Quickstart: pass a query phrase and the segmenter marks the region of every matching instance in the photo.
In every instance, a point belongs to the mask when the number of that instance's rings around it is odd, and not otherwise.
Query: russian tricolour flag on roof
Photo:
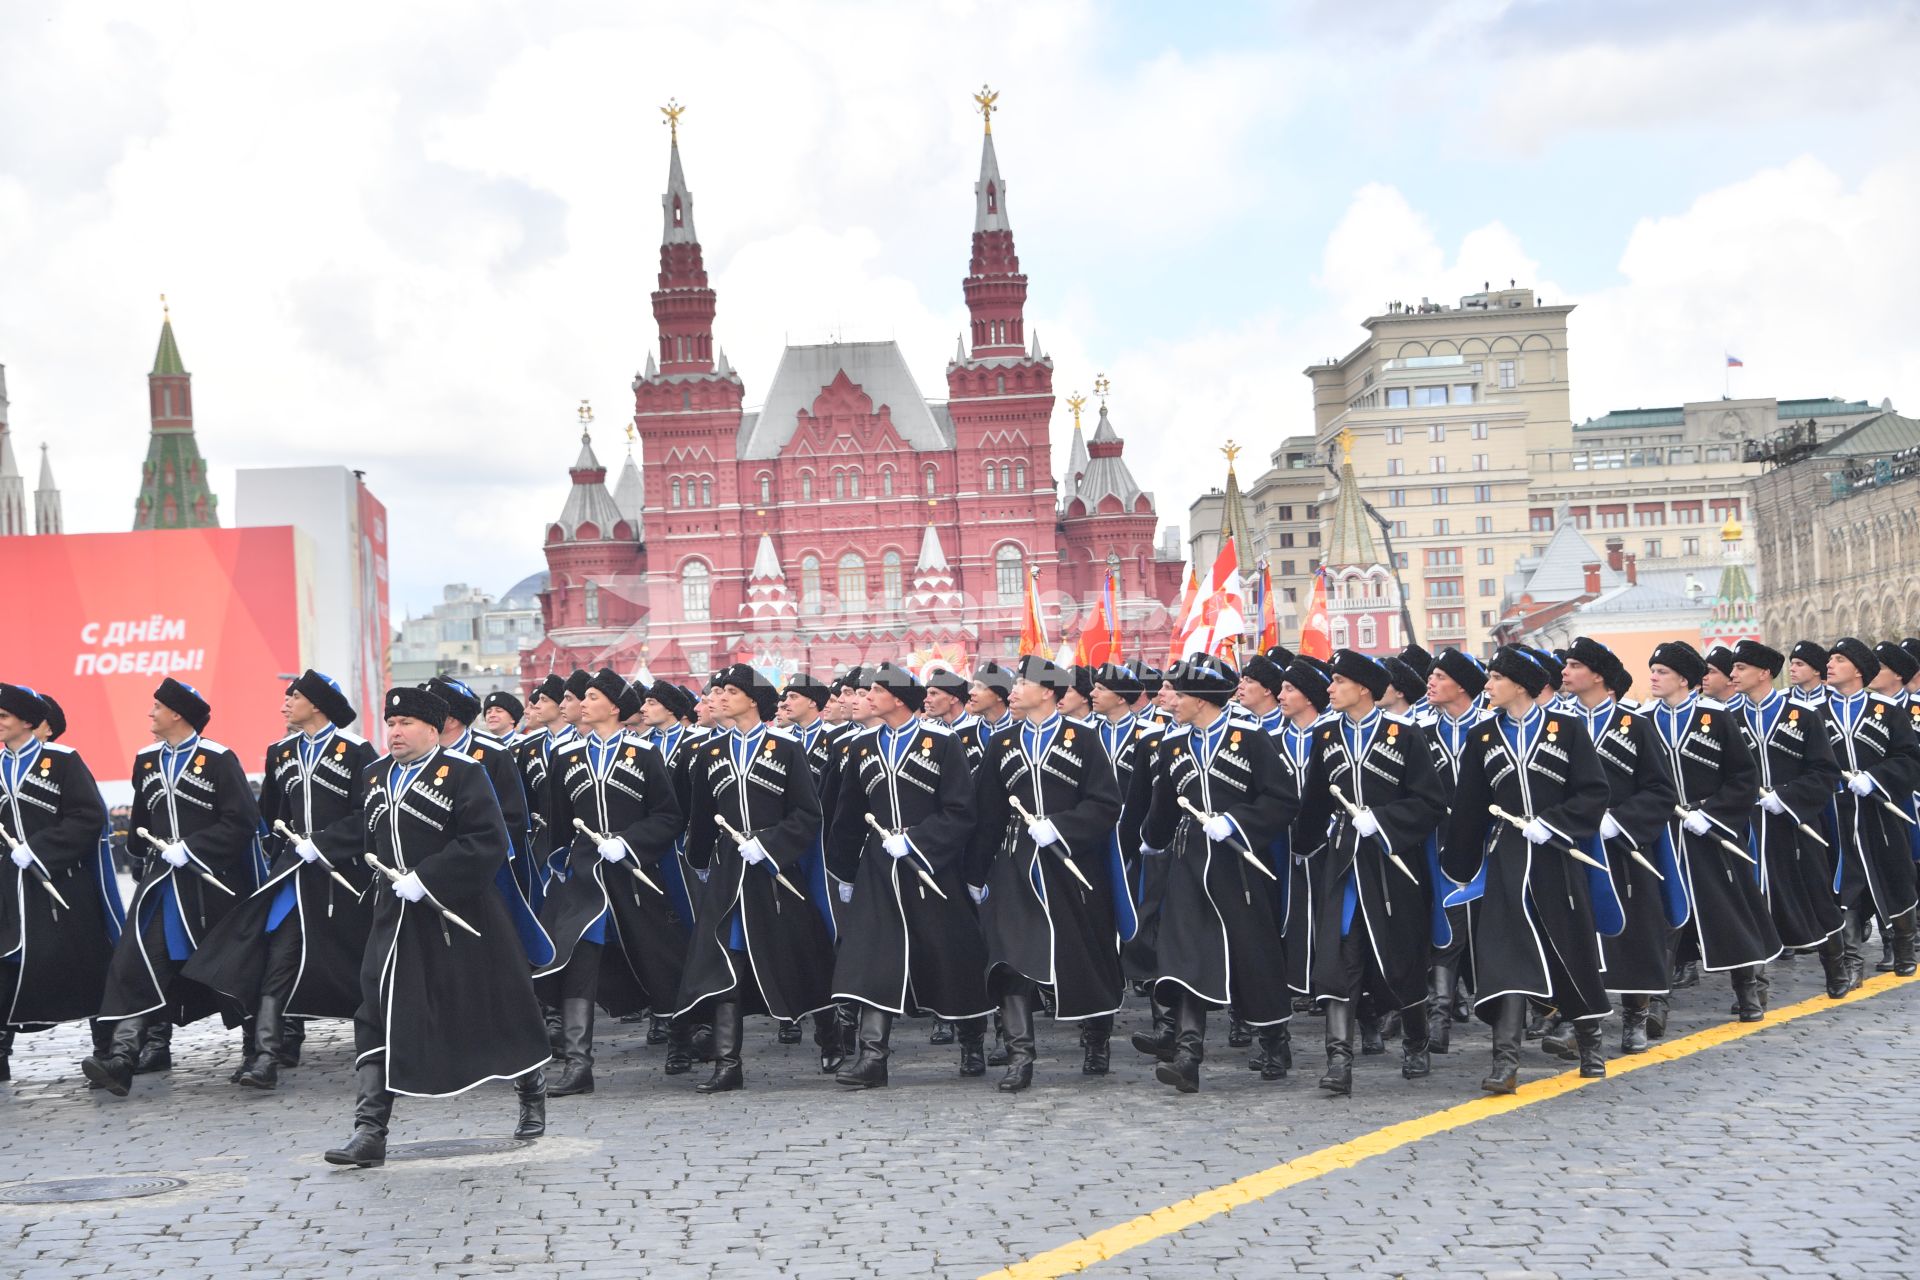
[[[1739,358],[1728,353],[1725,358],[1727,367],[1731,368],[1738,367],[1744,367],[1743,361]]]

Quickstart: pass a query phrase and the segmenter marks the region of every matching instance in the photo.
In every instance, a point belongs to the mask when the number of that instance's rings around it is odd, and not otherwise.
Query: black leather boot
[[[839,1026],[837,1008],[831,1008],[814,1013],[814,1042],[819,1052],[820,1070],[822,1074],[832,1074],[839,1071],[849,1058],[842,1049],[843,1039]]]
[[[1670,1012],[1670,997],[1663,994],[1649,997],[1646,1022],[1646,1032],[1649,1040],[1665,1038]]]
[[[693,1025],[688,1017],[681,1015],[666,1020],[667,1047],[663,1067],[663,1073],[669,1075],[685,1074],[691,1071],[695,1059],[692,1041]]]
[[[547,1095],[555,1098],[594,1093],[593,1056],[594,1000],[578,996],[563,998],[561,1006],[563,1037],[562,1056],[564,1060],[558,1078],[547,1087]]]
[[[779,1044],[788,1045],[801,1043],[802,1039],[801,1029],[797,1021],[779,1020],[776,1040]]]
[[[1547,1030],[1548,1014],[1544,1008],[1532,1006],[1530,1001],[1524,1023],[1523,1039],[1529,1041],[1543,1038]]]
[[[994,1039],[993,1047],[986,1057],[986,1064],[991,1067],[1003,1067],[1009,1065],[1010,1055],[1003,1015],[997,1009],[992,1016]]]
[[[957,1036],[954,1022],[936,1019],[933,1024],[928,1043],[932,1045],[947,1045],[955,1043]]]
[[[697,1093],[710,1094],[739,1090],[745,1086],[741,1057],[742,1011],[737,1000],[722,1000],[713,1006],[713,1027],[714,1069],[709,1079],[695,1086]]]
[[[1431,966],[1428,1007],[1428,1040],[1430,1053],[1445,1054],[1449,1052],[1453,1018],[1451,1009],[1452,995],[1456,981],[1457,966],[1451,961],[1440,961]]]
[[[1197,997],[1185,992],[1178,999],[1175,1010],[1176,1024],[1175,1051],[1172,1061],[1156,1064],[1155,1075],[1159,1081],[1187,1094],[1198,1092],[1200,1082],[1200,1066],[1204,1056],[1206,1008]]]
[[[1360,1041],[1360,1050],[1363,1056],[1371,1056],[1385,1054],[1386,1050],[1383,1028],[1383,1019],[1377,1014],[1370,1012],[1363,1012],[1357,1015],[1357,1023]]]
[[[537,1068],[517,1078],[515,1084],[518,1103],[518,1115],[513,1137],[522,1140],[535,1139],[545,1135],[546,1127],[547,1084],[544,1069]]]
[[[173,1026],[165,1017],[151,1016],[147,1019],[145,1036],[133,1069],[135,1075],[153,1073],[170,1070],[172,1065],[170,1049]]]
[[[1858,989],[1865,978],[1864,948],[1868,925],[1868,916],[1860,906],[1846,910],[1842,934],[1843,950],[1848,978],[1848,991]]]
[[[353,1132],[343,1147],[326,1151],[323,1158],[330,1164],[366,1168],[384,1165],[387,1136],[394,1096],[385,1086],[385,1069],[383,1060],[375,1059],[357,1065],[355,1075],[357,1096]]]
[[[856,1056],[839,1070],[835,1077],[836,1084],[861,1089],[885,1087],[888,1082],[889,1037],[893,1019],[891,1013],[869,1006],[861,1006],[858,1028],[858,1050]]]
[[[1317,1086],[1336,1096],[1350,1096],[1352,1085],[1354,1016],[1352,1001],[1329,1001],[1325,1005],[1327,1067]]]
[[[1893,923],[1892,945],[1893,959],[1893,972],[1900,977],[1912,976],[1916,971],[1916,911],[1911,909]]]
[[[1690,959],[1676,966],[1672,989],[1677,990],[1686,989],[1697,985],[1700,980],[1701,972],[1698,959]]]
[[[1820,943],[1818,954],[1822,967],[1826,993],[1830,999],[1839,999],[1849,991],[1849,978],[1845,955],[1845,945],[1840,932]]]
[[[90,1030],[93,1048],[92,1057],[103,1061],[111,1055],[111,1047],[116,1023],[111,1021],[95,1018],[90,1020]],[[87,1085],[90,1090],[102,1088],[101,1084],[90,1078]]]
[[[1030,992],[1010,993],[1002,997],[1001,1019],[1006,1031],[1008,1054],[1007,1071],[996,1087],[1003,1092],[1023,1091],[1031,1086],[1035,1054],[1033,1017],[1034,995]]]
[[[1880,920],[1878,924],[1882,955],[1880,961],[1874,965],[1876,972],[1892,972],[1895,966],[1894,944],[1892,930],[1888,921]]]
[[[145,1034],[146,1015],[136,1015],[113,1024],[112,1038],[105,1054],[97,1053],[81,1062],[81,1070],[92,1085],[105,1090],[117,1098],[128,1095]]]
[[[1261,1064],[1260,1069],[1261,1078],[1268,1081],[1284,1079],[1293,1066],[1290,1029],[1288,1023],[1280,1023],[1272,1026],[1261,1028],[1259,1034]]]
[[[1760,1010],[1764,1014],[1770,1007],[1771,980],[1769,964],[1764,962],[1753,966],[1755,981],[1754,989]]]
[[[565,1035],[560,1008],[556,1005],[543,1005],[543,1015],[546,1026],[551,1057],[556,1060],[564,1058]]]
[[[1431,1070],[1428,1008],[1424,1001],[1422,1005],[1409,1007],[1402,1013],[1403,1078],[1411,1080],[1429,1077]]]
[[[1253,1042],[1253,1034],[1251,1029],[1236,1013],[1229,1009],[1229,1030],[1227,1040],[1228,1046],[1234,1048],[1249,1047]]]
[[[297,1017],[287,1017],[283,1015],[281,1019],[280,1045],[275,1052],[276,1063],[280,1068],[289,1069],[298,1067],[301,1061],[306,1033],[306,1019]]]
[[[10,1067],[10,1056],[16,1035],[12,1029],[0,1029],[0,1082],[6,1082],[11,1080]]]
[[[1580,1076],[1587,1078],[1604,1078],[1607,1074],[1603,1043],[1601,1019],[1590,1018],[1574,1022],[1574,1031],[1577,1047]]]
[[[1139,1052],[1163,1062],[1172,1061],[1175,1049],[1176,1027],[1173,1007],[1151,1000],[1152,1029],[1150,1033],[1136,1032],[1131,1034],[1130,1043]]]
[[[1577,1058],[1574,1023],[1556,1011],[1550,1017],[1540,1039],[1540,1048],[1548,1055],[1571,1061]]]
[[[1104,1015],[1082,1021],[1081,1039],[1083,1050],[1082,1073],[1090,1075],[1107,1075],[1110,1067],[1110,1040],[1114,1021],[1112,1015]]]
[[[657,1014],[650,1014],[648,1030],[645,1043],[651,1046],[669,1043],[671,1019]]]
[[[857,1051],[858,1007],[851,1002],[836,1004],[834,1012],[839,1036],[840,1057],[844,1060],[853,1057]]]
[[[960,1062],[959,1073],[962,1077],[975,1078],[985,1076],[987,1065],[984,1043],[985,1035],[983,1019],[976,1023],[962,1023],[957,1026]]]
[[[1620,1051],[1624,1055],[1636,1055],[1646,1052],[1649,1047],[1649,1038],[1647,1029],[1649,996],[1637,994],[1628,994],[1621,997],[1623,1016]]]
[[[229,1077],[229,1084],[241,1084],[249,1066],[257,1055],[256,1020],[250,1017],[244,1020],[241,1025],[243,1035],[238,1064]]]
[[[270,1090],[277,1086],[278,1060],[285,1022],[282,1016],[283,1002],[278,996],[262,994],[253,1021],[253,1056],[243,1065],[238,1082],[245,1087]]]
[[[1499,996],[1493,1027],[1492,1068],[1480,1086],[1488,1093],[1511,1094],[1518,1089],[1518,1062],[1527,1016],[1527,997],[1520,995]]]
[[[1757,965],[1734,969],[1731,975],[1738,1020],[1743,1023],[1763,1021],[1765,1015],[1757,988]]]

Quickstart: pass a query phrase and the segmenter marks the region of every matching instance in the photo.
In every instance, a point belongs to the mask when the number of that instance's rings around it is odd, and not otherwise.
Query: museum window
[[[704,621],[710,618],[710,601],[711,575],[707,565],[698,561],[689,561],[683,566],[681,577],[683,615],[686,619],[692,621]]]

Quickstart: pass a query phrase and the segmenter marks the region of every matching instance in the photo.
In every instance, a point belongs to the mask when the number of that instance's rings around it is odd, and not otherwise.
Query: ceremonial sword
[[[637,861],[629,861],[625,858],[617,860],[635,877],[657,893],[665,896],[663,890],[637,865]],[[586,825],[582,819],[575,817],[573,823],[576,830],[599,843],[604,843],[611,838],[595,831]]]
[[[476,938],[480,938],[482,934],[463,918],[439,902],[429,891],[425,896],[425,900],[439,911],[444,919],[462,929]],[[397,884],[404,877],[401,873],[381,863],[373,852],[368,851],[363,854],[364,861],[390,881]]]
[[[1278,881],[1278,876],[1244,845],[1236,841],[1222,841],[1241,855],[1245,860],[1272,880]],[[1176,799],[1179,806],[1204,825],[1216,816],[1195,806],[1183,795],[1178,795]]]
[[[205,881],[230,896],[237,896],[234,891],[224,884],[191,850],[187,849],[187,855],[193,866],[186,869],[191,869]],[[167,843],[155,836],[146,827],[137,827],[135,832],[154,846],[156,851],[162,851],[169,847]],[[175,841],[185,849],[184,842]]]
[[[915,859],[910,851],[907,861],[923,883],[945,901],[947,896],[933,878]],[[863,815],[870,826],[884,837],[894,835],[904,835],[904,831],[891,831],[879,823],[870,810]]]
[[[772,866],[775,880],[797,898],[804,902],[808,901],[803,893],[788,880],[775,862],[769,856],[767,860]],[[737,848],[747,842],[751,837],[743,834],[734,828],[722,817],[716,813],[715,818],[716,825],[734,841]]]
[[[1809,825],[1798,820],[1796,816],[1789,810],[1785,810],[1783,805],[1783,810],[1787,816],[1795,821],[1799,830],[1817,842],[1824,848],[1830,847],[1827,841]],[[1762,799],[1757,799],[1755,803],[1757,807],[1762,804]],[[1775,795],[1776,793],[1769,790],[1763,795]]]
[[[331,877],[358,898],[362,891],[347,879],[322,855],[316,860],[326,869]],[[272,828],[296,846],[301,839],[311,837],[301,837],[282,820],[276,819]]]
[[[1605,865],[1572,845],[1557,843],[1553,846],[1578,861],[1600,870],[1608,870]],[[1497,805],[1489,804],[1489,813],[1516,828],[1523,830],[1529,824],[1529,819],[1506,811]],[[1664,879],[1661,873],[1635,851],[1630,851],[1634,857],[1660,878]]]
[[[37,880],[60,907],[71,911],[70,905],[54,884],[46,871],[35,858],[30,864],[28,869],[32,871]],[[4,826],[0,826],[0,837],[4,837],[9,851],[19,848],[21,843],[5,830]]]
[[[1054,845],[1040,846],[1036,843],[1037,847],[1045,847],[1054,853],[1073,876],[1084,888],[1091,892],[1093,887],[1068,854],[1062,849],[1054,848]],[[1009,802],[1020,818],[1031,826],[1036,820],[1024,807],[1017,796],[1009,795]]]
[[[1751,864],[1757,866],[1755,859],[1744,849],[1734,842],[1716,835],[1714,839],[1729,852],[1733,853],[1742,858]],[[1676,805],[1674,810],[1676,815],[1684,819],[1692,815],[1696,810],[1690,809],[1683,805]]]
[[[1916,825],[1916,820],[1897,805],[1876,791],[1870,794],[1885,808],[1910,825]],[[1863,770],[1858,771],[1843,771],[1843,777],[1850,782],[1856,777],[1865,776],[1872,778]]]
[[[1411,880],[1418,884],[1418,878],[1405,863],[1391,848],[1383,832],[1376,831],[1375,836],[1379,840],[1385,856]],[[1351,801],[1335,786],[1330,784],[1328,790],[1341,804],[1352,818],[1357,818],[1362,809]]]

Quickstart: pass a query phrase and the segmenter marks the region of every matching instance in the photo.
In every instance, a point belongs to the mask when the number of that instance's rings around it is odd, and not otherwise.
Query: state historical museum
[[[744,410],[746,384],[714,341],[717,295],[709,285],[677,141],[678,106],[666,109],[672,129],[658,284],[651,298],[659,342],[632,384],[644,469],[636,475],[631,460],[614,493],[585,432],[562,513],[544,533],[550,582],[540,597],[548,638],[523,655],[521,677],[529,685],[550,671],[603,665],[675,679],[696,678],[732,661],[748,661],[776,676],[888,658],[921,664],[940,659],[961,670],[1016,651],[1029,566],[1035,567],[1052,637],[1071,636],[1111,570],[1126,654],[1164,658],[1182,564],[1157,558],[1155,500],[1134,482],[1104,407],[1090,444],[1080,437],[1077,407],[1070,476],[1057,490],[1051,467],[1052,362],[1025,331],[1027,280],[1017,257],[991,131],[992,96],[978,98],[987,120],[964,294],[972,320],[947,368],[947,399],[927,400],[894,341],[787,346],[756,413]]]

